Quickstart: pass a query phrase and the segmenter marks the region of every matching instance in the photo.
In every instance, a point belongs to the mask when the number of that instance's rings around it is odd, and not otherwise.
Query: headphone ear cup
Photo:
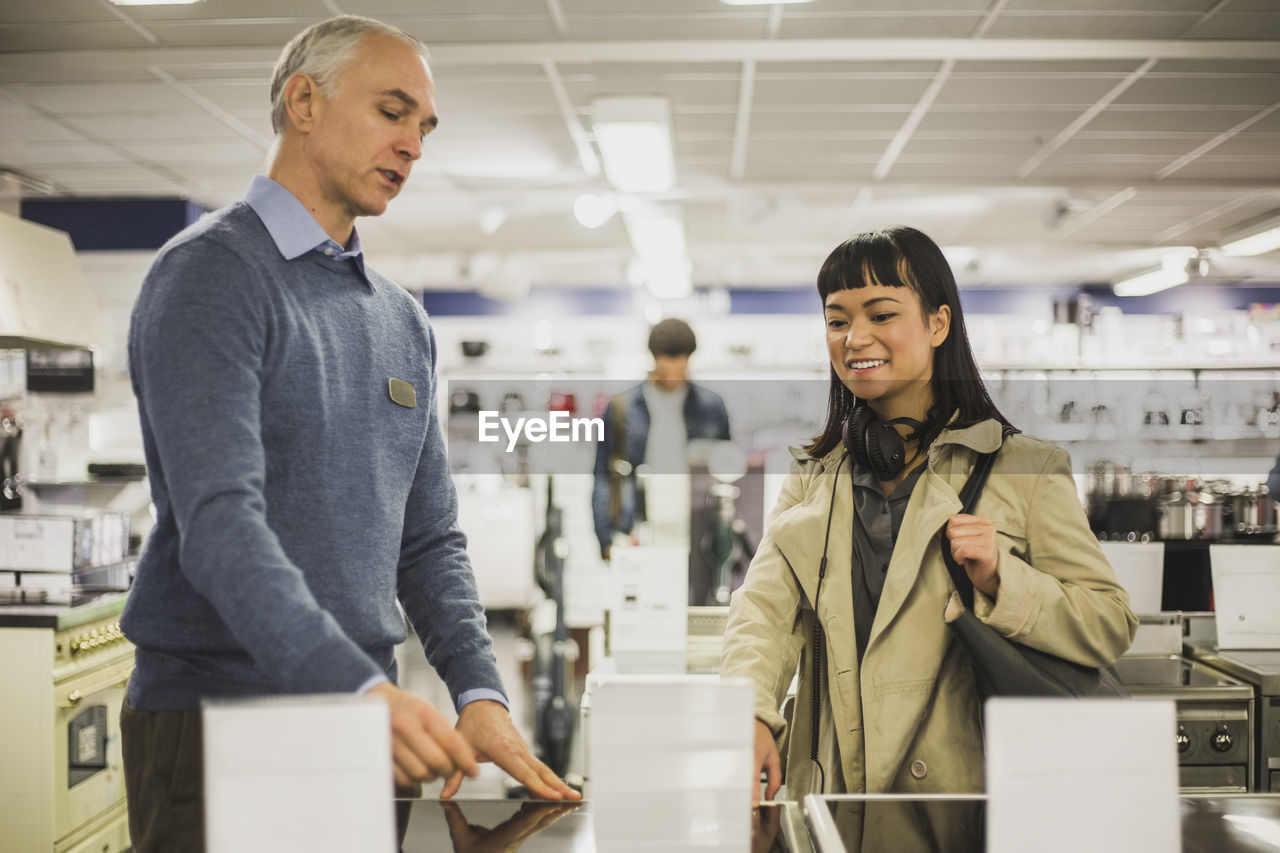
[[[870,423],[868,407],[859,405],[846,420],[844,432],[844,439],[846,448],[853,456],[855,462],[864,467],[871,467],[866,444],[866,431]]]
[[[902,470],[905,453],[905,446],[901,437],[891,425],[877,420],[871,428],[873,432],[866,441],[871,470],[880,481],[888,481],[894,479]]]

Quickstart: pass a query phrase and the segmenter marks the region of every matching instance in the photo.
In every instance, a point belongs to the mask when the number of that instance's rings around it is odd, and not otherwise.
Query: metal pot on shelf
[[[1231,534],[1242,537],[1275,532],[1277,525],[1277,506],[1264,485],[1256,489],[1249,489],[1229,496],[1231,523]]]
[[[1187,540],[1198,539],[1215,540],[1223,537],[1224,523],[1224,503],[1219,496],[1207,491],[1188,490],[1165,495],[1158,499],[1158,522],[1160,538],[1166,540]]]
[[[1158,529],[1161,540],[1185,540],[1194,538],[1193,505],[1186,492],[1171,492],[1162,495],[1158,501]]]

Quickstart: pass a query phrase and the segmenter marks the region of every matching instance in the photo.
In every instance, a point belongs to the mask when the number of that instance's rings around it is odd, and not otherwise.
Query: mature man
[[[203,843],[200,704],[204,698],[333,692],[378,694],[390,708],[396,781],[402,785],[445,777],[443,796],[452,796],[479,759],[492,760],[541,798],[577,797],[531,754],[511,722],[460,529],[436,412],[435,341],[424,312],[407,293],[366,265],[353,223],[358,216],[379,215],[400,191],[437,120],[433,83],[421,43],[393,26],[346,15],[314,25],[285,46],[270,83],[275,139],[267,177],[256,176],[245,199],[208,216],[170,241],[157,255],[135,307],[128,349],[157,517],[122,622],[138,653],[122,719],[131,833],[137,850],[200,850]],[[456,729],[429,702],[396,688],[393,648],[407,636],[397,598],[459,709]]]
[[[645,518],[645,507],[636,485],[635,469],[645,462],[662,474],[688,472],[687,445],[694,440],[729,440],[730,428],[726,405],[717,393],[688,381],[689,361],[697,346],[696,337],[689,325],[678,318],[667,318],[652,326],[647,344],[655,363],[649,379],[613,397],[605,411],[605,439],[598,444],[594,468],[593,519],[602,559],[610,561],[613,535],[630,533],[637,518]]]

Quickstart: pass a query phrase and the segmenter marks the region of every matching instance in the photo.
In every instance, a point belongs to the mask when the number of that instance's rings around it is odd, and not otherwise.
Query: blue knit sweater
[[[138,650],[128,698],[137,710],[192,710],[205,697],[354,691],[382,672],[393,673],[393,647],[407,636],[397,598],[454,698],[474,688],[502,689],[461,532],[436,409],[435,342],[424,311],[407,293],[371,269],[364,278],[353,262],[310,251],[290,261],[283,258],[255,211],[242,201],[200,220],[160,249],[133,311],[128,354],[157,518],[141,560],[121,625]],[[416,406],[399,405],[388,393],[391,379],[406,381],[416,390]]]

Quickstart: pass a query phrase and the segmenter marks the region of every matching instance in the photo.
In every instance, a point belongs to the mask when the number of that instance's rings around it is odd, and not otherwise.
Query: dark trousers
[[[134,710],[126,700],[121,712],[121,733],[130,834],[135,853],[167,853],[174,850],[201,853],[205,850],[202,725],[200,711],[147,712]]]
[[[121,731],[130,835],[135,853],[205,853],[205,824],[203,782],[203,743],[200,711],[151,712],[134,710],[126,699],[121,712]],[[395,810],[399,843],[403,844],[409,817],[410,803],[397,800]],[[420,785],[409,789],[396,788],[396,797],[421,797]]]

